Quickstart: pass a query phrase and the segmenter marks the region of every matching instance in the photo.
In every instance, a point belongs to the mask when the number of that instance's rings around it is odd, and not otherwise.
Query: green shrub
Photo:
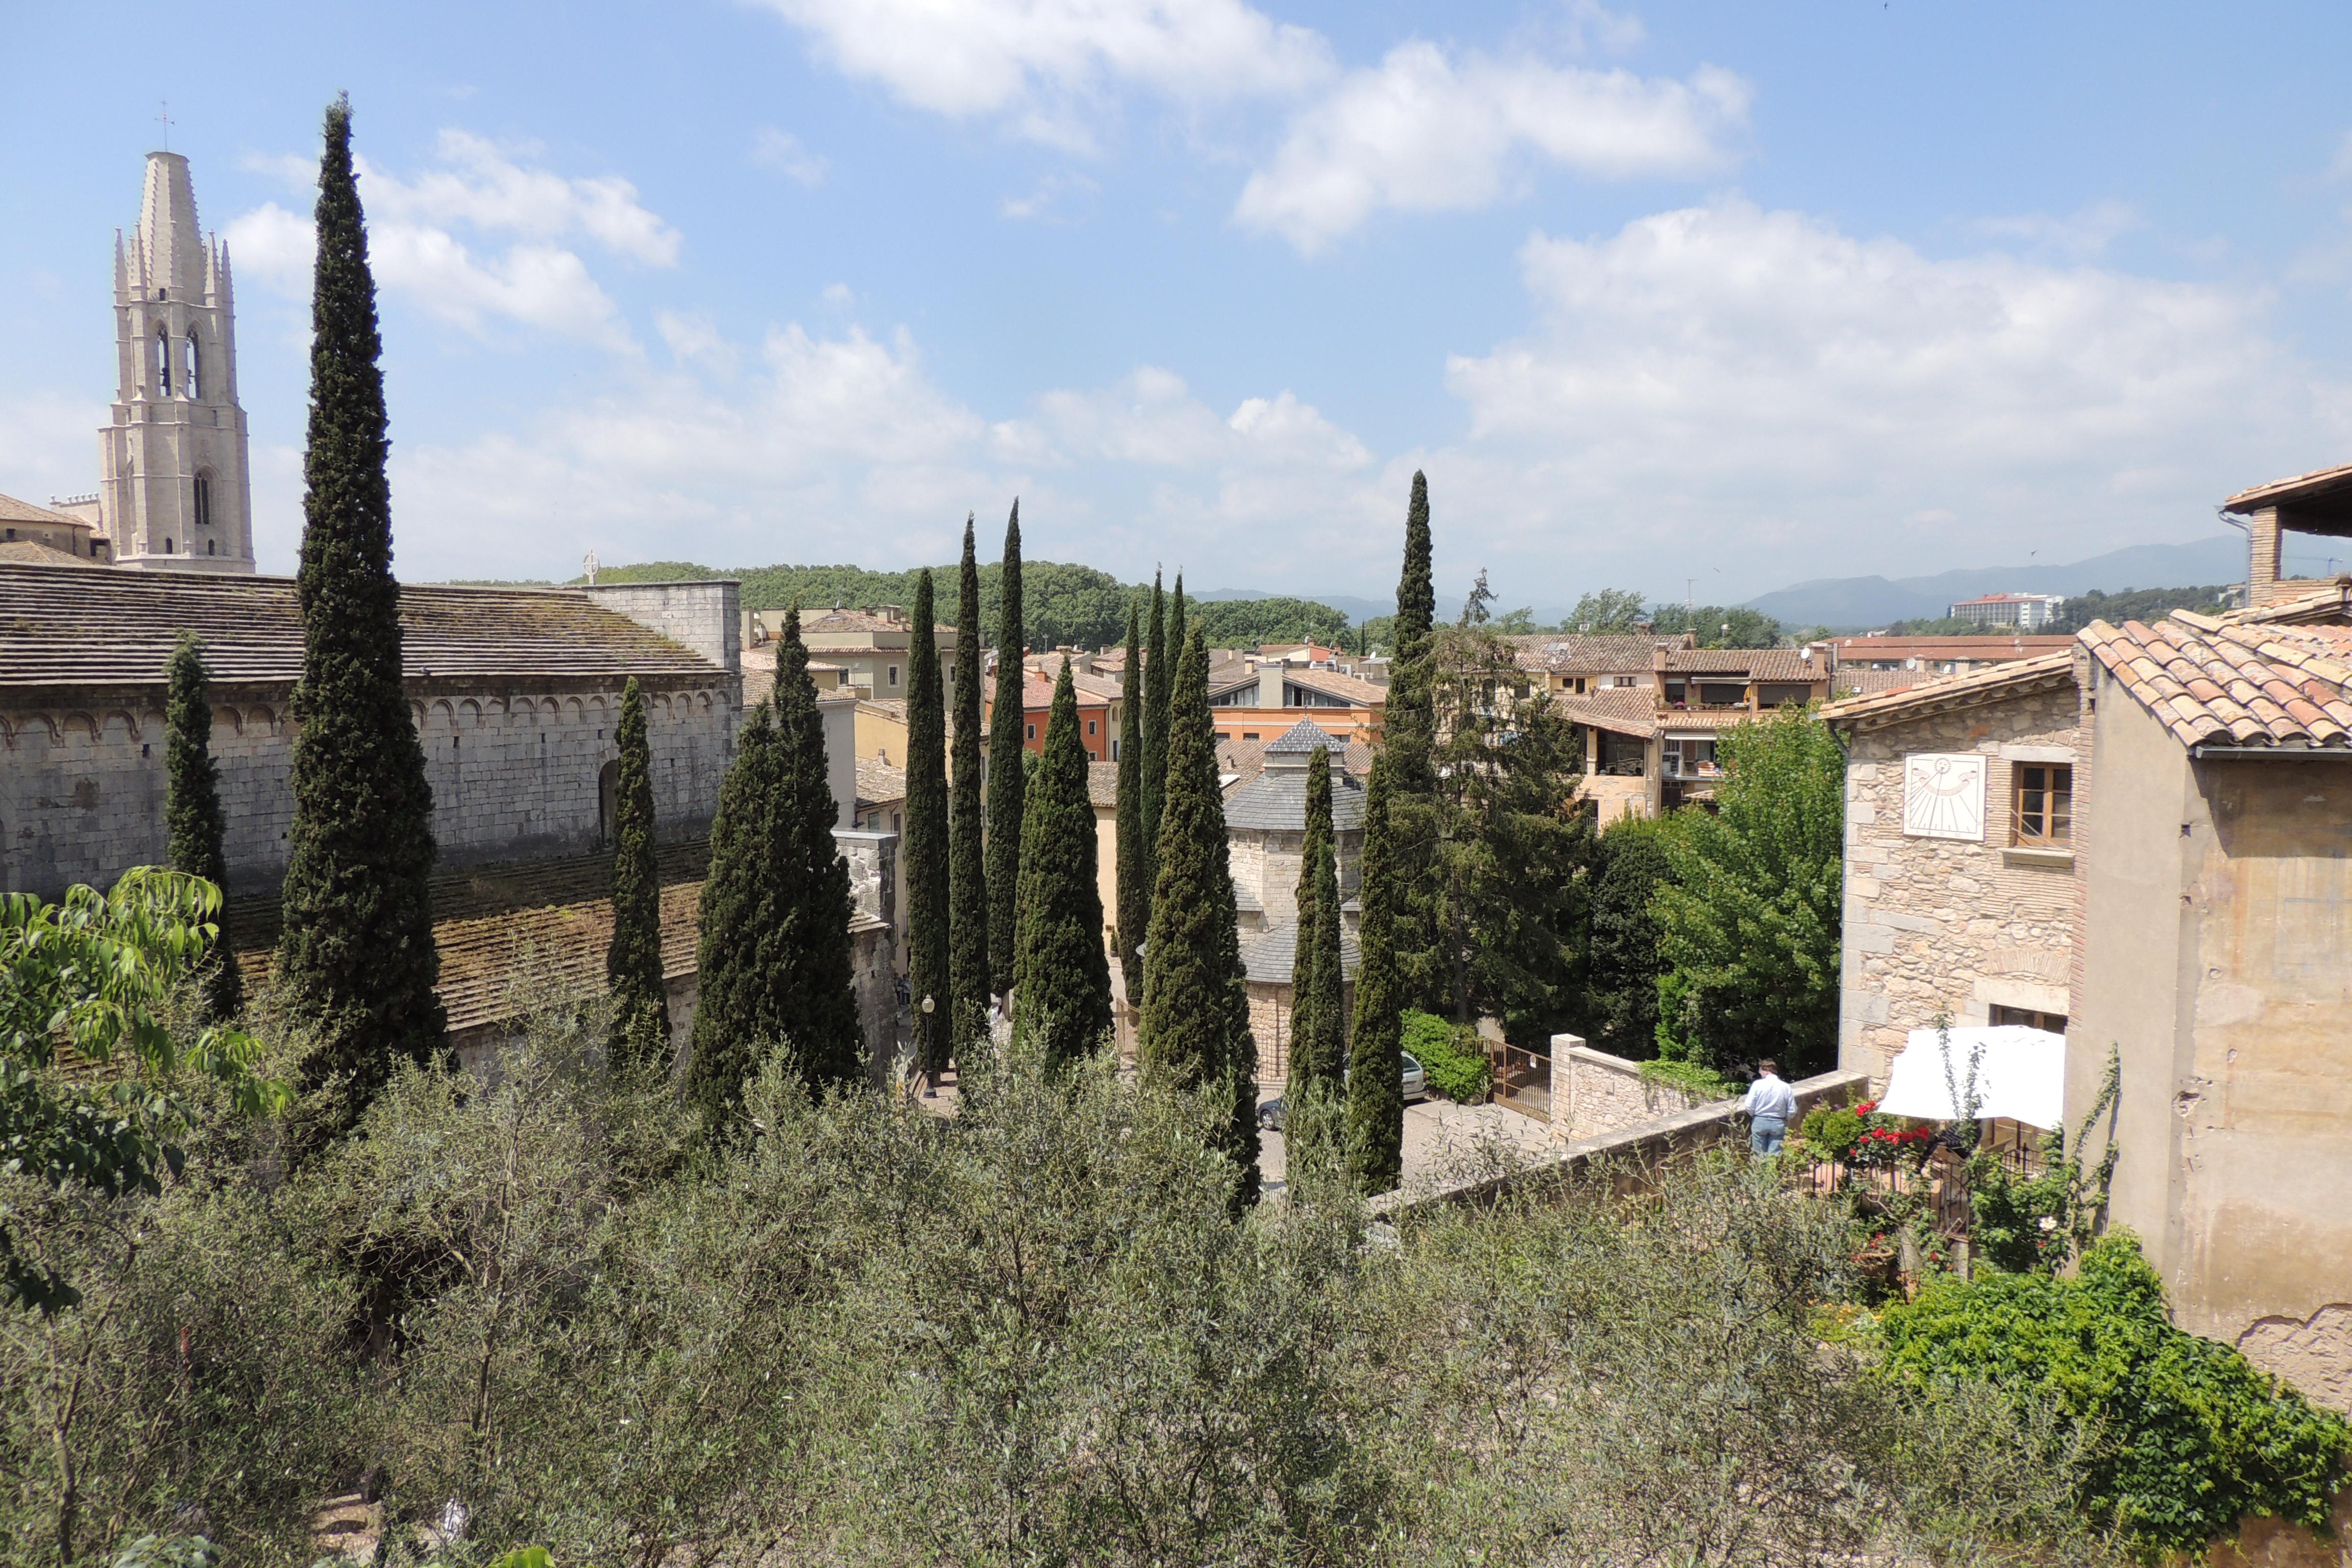
[[[1428,1092],[1459,1103],[1483,1102],[1491,1086],[1491,1068],[1484,1049],[1472,1026],[1453,1024],[1426,1012],[1408,1011],[1403,1015],[1402,1047],[1423,1063]]]
[[[2323,1529],[2352,1443],[2352,1426],[2256,1369],[2234,1349],[2175,1329],[2168,1320],[2160,1282],[2128,1232],[2116,1230],[2085,1252],[2078,1279],[1988,1272],[1968,1284],[1949,1278],[1929,1283],[1914,1303],[1891,1307],[1881,1319],[1882,1376],[1931,1403],[1962,1384],[1988,1383],[2022,1407],[2051,1401],[2088,1439],[2076,1479],[2085,1510],[2127,1536],[2144,1554],[2200,1550],[2257,1513]]]
[[[1658,1059],[1641,1063],[1640,1075],[1643,1080],[1674,1088],[1688,1093],[1704,1104],[1739,1097],[1744,1092],[1740,1086],[1723,1077],[1714,1069],[1698,1063],[1684,1060]]]

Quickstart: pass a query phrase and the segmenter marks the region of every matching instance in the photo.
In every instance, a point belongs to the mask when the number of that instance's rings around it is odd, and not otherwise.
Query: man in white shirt
[[[1780,1152],[1789,1121],[1794,1118],[1797,1103],[1792,1089],[1779,1077],[1777,1061],[1768,1058],[1759,1063],[1759,1074],[1741,1103],[1740,1110],[1751,1118],[1750,1148],[1753,1154],[1772,1155]]]

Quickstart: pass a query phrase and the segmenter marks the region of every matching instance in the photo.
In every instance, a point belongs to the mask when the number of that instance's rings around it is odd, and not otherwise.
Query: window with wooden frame
[[[1996,1004],[1990,1007],[1990,1023],[1994,1026],[2021,1026],[2060,1035],[2066,1034],[2067,1021],[2065,1016]]]
[[[2071,847],[2072,805],[2072,767],[2068,764],[2019,763],[2013,766],[2012,816],[2012,842],[2019,847],[2055,848]]]

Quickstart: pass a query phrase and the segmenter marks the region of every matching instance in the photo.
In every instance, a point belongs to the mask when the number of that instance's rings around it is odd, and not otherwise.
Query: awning
[[[2065,1059],[2064,1036],[2021,1026],[1951,1027],[1941,1036],[1935,1027],[1909,1031],[1906,1047],[1891,1066],[1887,1088],[1877,1107],[1880,1112],[1937,1121],[1958,1121],[1963,1113],[1954,1097],[1965,1100],[1969,1091],[1971,1058],[1975,1058],[1974,1088],[1979,1118],[2006,1118],[2045,1130],[2057,1128],[2062,1119]]]

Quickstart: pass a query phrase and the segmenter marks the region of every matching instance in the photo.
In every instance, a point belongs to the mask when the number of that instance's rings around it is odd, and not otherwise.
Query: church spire
[[[254,569],[246,417],[237,402],[229,261],[226,245],[200,229],[187,158],[161,150],[148,154],[139,222],[126,244],[118,231],[115,254],[118,389],[110,423],[101,430],[100,520],[120,565],[249,574]]]

